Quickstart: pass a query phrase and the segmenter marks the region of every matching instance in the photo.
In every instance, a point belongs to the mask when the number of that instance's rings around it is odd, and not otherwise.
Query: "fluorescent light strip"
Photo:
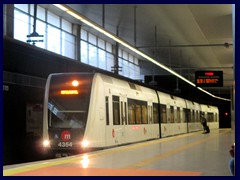
[[[107,36],[108,37],[121,44],[139,55],[150,61],[160,67],[164,69],[174,75],[186,82],[194,87],[196,87],[196,85],[179,74],[167,67],[159,63],[159,62],[145,54],[127,43],[123,41],[116,36],[108,32],[102,28],[96,25],[73,11],[63,5],[59,4],[52,4],[55,6],[69,14],[77,19],[91,27]],[[231,101],[230,99],[226,99],[224,98],[218,97],[208,92],[201,88],[197,87],[198,89],[211,96],[215,98],[222,99],[222,100]]]

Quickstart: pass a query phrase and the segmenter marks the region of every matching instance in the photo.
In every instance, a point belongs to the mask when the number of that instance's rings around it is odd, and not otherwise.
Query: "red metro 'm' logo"
[[[71,139],[71,135],[69,131],[66,130],[61,133],[61,138],[63,141],[67,141]]]

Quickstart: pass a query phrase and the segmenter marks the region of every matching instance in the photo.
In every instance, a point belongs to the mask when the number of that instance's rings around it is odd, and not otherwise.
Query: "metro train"
[[[58,73],[54,74],[50,74],[46,83],[44,99],[43,120],[43,146],[47,151],[68,153],[72,150],[91,148],[104,148],[150,140],[203,130],[200,121],[200,113],[203,113],[208,122],[209,129],[215,129],[219,128],[219,112],[217,107],[208,105],[201,104],[162,92],[149,87],[100,73]]]

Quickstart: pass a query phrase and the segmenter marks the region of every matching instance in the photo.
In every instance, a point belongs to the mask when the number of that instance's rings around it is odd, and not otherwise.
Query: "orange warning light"
[[[78,91],[79,90],[61,90],[61,94],[64,95],[78,94],[79,94]]]

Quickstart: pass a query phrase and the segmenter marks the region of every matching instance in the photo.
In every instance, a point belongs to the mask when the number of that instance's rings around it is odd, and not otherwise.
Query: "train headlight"
[[[44,140],[43,143],[44,148],[45,147],[49,147],[50,145],[50,141],[48,140]]]
[[[89,141],[87,140],[83,140],[81,144],[83,148],[85,148],[89,145]]]
[[[77,80],[73,80],[72,83],[73,86],[76,87],[80,84],[79,83]]]

